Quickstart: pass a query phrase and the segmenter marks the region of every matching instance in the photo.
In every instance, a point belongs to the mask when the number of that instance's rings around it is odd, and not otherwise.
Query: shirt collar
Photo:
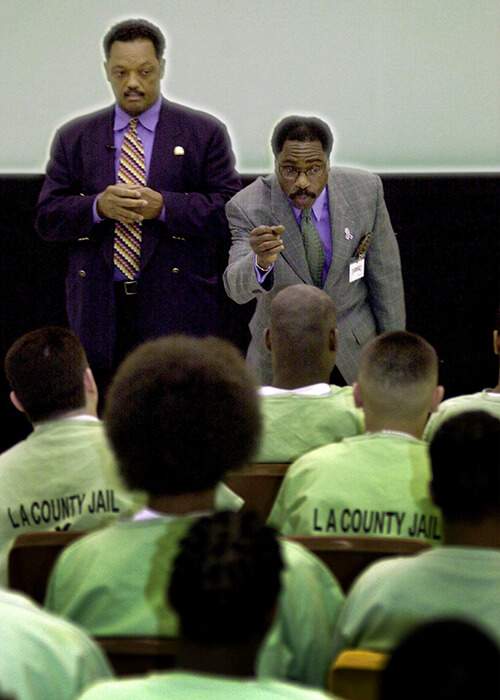
[[[288,395],[292,394],[296,395],[313,396],[325,396],[331,394],[331,386],[325,383],[319,383],[290,390],[286,390],[271,386],[261,386],[258,393],[262,396],[271,396]]]
[[[162,100],[161,95],[156,102],[149,108],[138,116],[139,123],[145,128],[152,132],[155,131],[159,118]],[[126,112],[117,104],[115,105],[114,131],[120,131],[126,128],[131,120],[131,116]]]
[[[158,512],[147,507],[145,507],[130,517],[133,522],[148,520],[154,520],[161,519],[168,522],[180,519],[182,517],[190,517],[194,518],[214,515],[212,511],[194,511],[186,513],[181,516]]]
[[[328,186],[325,186],[321,193],[318,196],[311,207],[316,221],[321,221],[324,217],[328,215]],[[302,209],[297,208],[292,205],[292,208],[294,212],[296,218],[299,223],[302,215]]]

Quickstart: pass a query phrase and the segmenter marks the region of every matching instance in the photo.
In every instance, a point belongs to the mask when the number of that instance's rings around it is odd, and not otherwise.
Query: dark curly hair
[[[129,486],[156,495],[170,495],[207,490],[214,487],[227,471],[244,465],[251,457],[260,434],[260,415],[256,387],[238,350],[222,339],[169,336],[145,343],[130,354],[119,368],[108,393],[104,417],[107,433],[120,465],[123,475]]]

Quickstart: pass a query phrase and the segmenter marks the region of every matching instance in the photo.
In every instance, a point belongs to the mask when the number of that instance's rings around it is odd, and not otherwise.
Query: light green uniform
[[[0,589],[0,693],[14,697],[18,700],[73,700],[87,687],[99,679],[107,679],[113,675],[105,658],[97,645],[82,631],[75,626],[40,609],[23,596]]]
[[[341,442],[321,447],[303,456],[288,469],[269,518],[270,523],[287,535],[320,535],[365,536],[415,538],[437,544],[441,538],[441,514],[430,501],[429,492],[430,468],[426,443],[401,433],[388,433],[380,432],[345,439]]]
[[[436,431],[443,422],[455,415],[468,411],[473,411],[482,410],[491,414],[500,419],[500,393],[491,392],[491,390],[486,389],[482,391],[468,395],[458,396],[447,400],[441,403],[437,411],[432,413],[426,426],[424,433],[424,440],[430,442]]]
[[[138,494],[133,496],[126,491],[121,481],[105,436],[102,423],[90,416],[74,418],[63,418],[38,424],[27,438],[0,455],[0,583],[6,586],[8,553],[14,541],[19,535],[37,531],[97,528],[137,509]]]
[[[263,432],[259,451],[254,461],[259,462],[291,462],[307,452],[323,445],[362,433],[364,424],[362,411],[355,408],[352,387],[341,387],[318,384],[299,389],[287,391],[271,387],[262,387],[260,390],[263,421]]]
[[[142,700],[283,700],[325,700],[333,697],[322,692],[272,680],[242,679],[184,672],[172,672],[161,674],[153,674],[146,677],[128,680],[100,683],[96,685],[81,696],[81,700],[130,700],[134,698]]]
[[[500,644],[500,550],[471,547],[442,546],[410,557],[404,557],[381,561],[373,565],[357,579],[347,597],[334,638],[334,656],[346,648],[364,648],[376,651],[390,652],[406,634],[418,624],[440,617],[460,617],[482,627]]]
[[[59,559],[49,582],[46,607],[80,624],[94,635],[151,635],[178,636],[178,621],[172,610],[167,606],[165,598],[174,559],[178,549],[178,543],[194,520],[192,516],[175,518],[165,516],[147,520],[120,521],[101,531],[89,534],[66,549]],[[323,686],[331,655],[331,638],[344,595],[326,567],[306,549],[294,543],[284,541],[283,550],[286,566],[276,620],[261,650],[258,666],[259,675],[294,680],[310,685]]]

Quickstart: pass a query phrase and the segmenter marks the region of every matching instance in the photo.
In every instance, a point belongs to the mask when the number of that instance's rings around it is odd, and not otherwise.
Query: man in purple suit
[[[221,288],[217,268],[217,254],[229,238],[223,206],[240,187],[228,134],[223,124],[210,115],[168,101],[161,96],[160,83],[164,73],[164,37],[158,28],[144,20],[127,20],[112,27],[104,37],[105,69],[116,99],[116,105],[75,119],[58,129],[53,143],[46,178],[39,198],[36,224],[39,234],[46,240],[68,242],[68,265],[66,283],[67,311],[70,325],[81,339],[93,368],[106,371],[114,368],[128,351],[143,340],[175,331],[200,335],[218,332],[218,297]]]

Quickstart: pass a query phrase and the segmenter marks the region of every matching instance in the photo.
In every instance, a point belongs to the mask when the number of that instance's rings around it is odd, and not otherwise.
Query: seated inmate
[[[438,360],[434,350],[422,337],[399,330],[378,336],[365,347],[362,354],[358,382],[353,386],[356,403],[365,410],[366,434],[321,447],[301,457],[288,470],[268,520],[284,534],[398,537],[413,538],[436,544],[442,540],[440,512],[431,501],[429,494],[430,471],[427,445],[421,438],[429,411],[434,411],[442,396],[443,390],[437,383]]]
[[[0,693],[18,700],[74,700],[87,687],[99,680],[111,677],[112,673],[107,661],[99,648],[83,631],[66,621],[48,613],[36,606],[27,598],[18,594],[0,589],[1,648],[0,661]]]
[[[129,355],[118,371],[108,395],[105,416],[106,430],[128,486],[148,492],[148,507],[128,521],[122,521],[81,540],[66,549],[58,561],[49,584],[46,605],[98,635],[155,635],[174,636],[178,634],[178,618],[164,598],[180,541],[197,517],[214,512],[214,487],[229,469],[236,469],[249,462],[257,444],[260,426],[257,390],[238,351],[221,340],[169,336],[145,344]],[[323,684],[331,655],[330,643],[343,596],[334,578],[319,560],[296,543],[283,543],[282,550],[286,566],[276,620],[264,642],[258,661],[258,673],[319,686]]]
[[[432,494],[443,515],[443,546],[431,549],[411,557],[397,558],[376,563],[358,578],[348,596],[335,634],[333,647],[335,655],[346,648],[361,648],[389,652],[418,624],[439,617],[461,617],[481,628],[500,645],[500,463],[500,420],[484,412],[469,412],[449,419],[438,430],[430,446],[432,465]]]
[[[310,450],[363,432],[363,416],[361,411],[355,407],[352,387],[339,387],[328,383],[335,364],[337,345],[336,315],[333,301],[324,291],[309,285],[300,284],[287,287],[278,293],[271,303],[270,326],[266,330],[265,341],[272,358],[273,385],[261,387],[263,423],[262,438],[256,461],[261,462],[291,462]]]
[[[424,439],[430,441],[438,428],[445,420],[452,416],[465,411],[478,410],[483,410],[488,412],[500,419],[500,305],[497,310],[495,328],[493,332],[493,348],[494,352],[499,358],[499,367],[497,384],[492,388],[487,388],[472,394],[458,396],[442,402],[436,412],[431,415],[427,424],[424,434]]]
[[[8,553],[16,537],[22,534],[39,531],[97,528],[137,509],[140,498],[127,493],[106,440],[102,424],[97,417],[97,389],[82,346],[76,336],[69,330],[57,327],[45,327],[31,332],[18,339],[6,353],[5,372],[12,390],[10,394],[11,402],[33,423],[33,433],[0,456],[0,583],[6,584]]]
[[[181,634],[178,662],[179,670],[152,674],[145,677],[97,684],[82,696],[82,700],[123,700],[130,698],[168,698],[172,700],[192,700],[199,698],[250,700],[321,700],[327,697],[324,693],[267,678],[255,678],[256,661],[259,649],[270,627],[278,600],[284,564],[280,545],[273,531],[260,523],[253,513],[235,514],[225,512],[196,520],[183,540],[174,562],[169,588],[169,604],[178,616]]]

